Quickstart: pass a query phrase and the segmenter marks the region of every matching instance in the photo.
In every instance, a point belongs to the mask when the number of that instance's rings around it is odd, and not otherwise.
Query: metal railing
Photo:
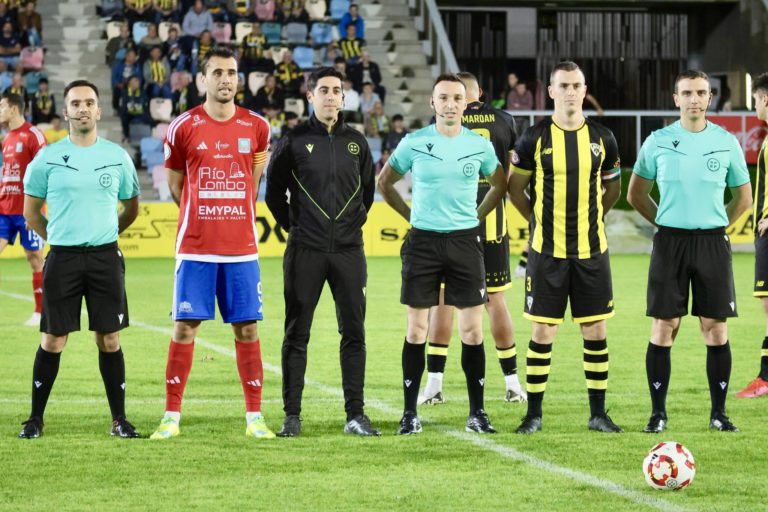
[[[409,0],[408,3],[410,8],[415,10],[415,23],[417,30],[426,35],[423,45],[425,54],[433,60],[432,67],[432,73],[435,77],[444,72],[457,73],[459,69],[450,41],[445,30],[441,15],[435,0]]]

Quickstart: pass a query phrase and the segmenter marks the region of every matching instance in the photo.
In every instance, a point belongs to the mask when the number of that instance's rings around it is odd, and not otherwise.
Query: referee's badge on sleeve
[[[250,142],[251,142],[249,138],[239,138],[238,141],[238,152],[240,153],[244,153],[246,154],[251,152],[251,146]]]
[[[515,165],[520,163],[520,159],[519,156],[515,150],[514,149],[511,153],[511,160],[514,165],[515,163]]]

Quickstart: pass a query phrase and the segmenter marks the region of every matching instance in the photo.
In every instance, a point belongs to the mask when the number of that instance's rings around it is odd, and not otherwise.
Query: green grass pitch
[[[15,438],[29,412],[31,369],[40,334],[21,325],[31,312],[29,268],[24,260],[2,260],[0,272],[0,510],[399,510],[702,510],[765,510],[766,399],[738,400],[732,395],[756,375],[765,324],[759,302],[751,297],[753,255],[734,255],[740,317],[729,322],[734,362],[728,413],[743,432],[735,435],[708,431],[709,398],[705,370],[705,351],[696,320],[686,316],[673,355],[669,430],[660,437],[641,433],[650,409],[643,360],[651,324],[644,314],[648,255],[612,256],[616,318],[609,320],[610,378],[607,402],[612,418],[627,431],[620,436],[587,432],[588,407],[581,360],[581,341],[576,325],[566,321],[554,346],[552,371],[544,402],[544,432],[526,438],[512,433],[524,414],[524,405],[503,402],[503,382],[490,335],[486,334],[487,370],[486,406],[499,434],[485,437],[463,433],[468,404],[457,339],[450,348],[445,384],[446,404],[419,409],[426,427],[422,435],[405,438],[394,436],[402,405],[400,353],[405,330],[405,308],[399,304],[400,266],[396,258],[369,258],[367,331],[368,353],[366,392],[368,413],[385,434],[379,439],[361,439],[342,434],[344,419],[334,309],[327,288],[317,309],[310,347],[301,438],[260,441],[245,438],[244,409],[230,328],[216,321],[203,324],[184,404],[181,437],[165,442],[114,439],[109,436],[109,414],[91,333],[72,333],[46,413],[46,433],[40,440],[24,441]],[[173,260],[128,260],[127,281],[132,326],[121,336],[127,364],[128,417],[146,437],[154,430],[164,410],[164,372],[170,327]],[[263,259],[262,268],[266,320],[259,325],[265,362],[264,414],[275,431],[283,421],[279,373],[283,315],[281,259]],[[677,440],[690,448],[697,461],[697,476],[691,487],[679,493],[662,493],[646,487],[640,467],[646,451],[660,440]],[[530,326],[522,317],[522,280],[506,295],[514,318],[522,375]]]

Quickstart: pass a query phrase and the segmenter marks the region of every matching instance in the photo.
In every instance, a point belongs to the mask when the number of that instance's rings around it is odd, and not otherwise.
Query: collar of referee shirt
[[[321,131],[325,134],[329,133],[326,125],[320,121],[317,117],[314,112],[309,119],[308,123],[312,129],[317,131]],[[336,123],[334,124],[330,134],[335,135],[341,128],[345,122],[343,113],[339,112]]]

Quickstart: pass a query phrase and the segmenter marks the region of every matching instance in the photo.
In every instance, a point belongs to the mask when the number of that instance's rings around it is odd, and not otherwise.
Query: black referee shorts
[[[82,299],[85,298],[89,319],[89,330],[104,333],[111,333],[121,330],[129,325],[127,301],[124,282],[125,266],[122,253],[116,243],[92,247],[76,247],[52,246],[45,262],[43,273],[43,297],[41,327],[41,332],[62,336],[74,331],[79,331]]]
[[[508,233],[497,240],[486,240],[483,244],[486,281],[487,289],[488,293],[500,292],[511,288],[510,258],[509,239]]]
[[[442,233],[412,228],[406,237],[401,248],[402,272],[401,303],[414,307],[430,307],[438,304],[441,283],[445,283],[444,304],[460,307],[470,307],[485,304],[487,300],[483,248],[476,228],[457,231],[449,233]]]
[[[760,298],[768,297],[768,233],[760,237],[756,232],[755,237],[755,281],[753,295]]]
[[[730,241],[723,228],[700,230],[690,230],[664,227],[660,227],[654,238],[648,279],[647,300],[647,316],[658,318],[676,318],[687,315],[688,309],[689,287],[693,296],[691,315],[712,318],[724,318],[737,316]]]

